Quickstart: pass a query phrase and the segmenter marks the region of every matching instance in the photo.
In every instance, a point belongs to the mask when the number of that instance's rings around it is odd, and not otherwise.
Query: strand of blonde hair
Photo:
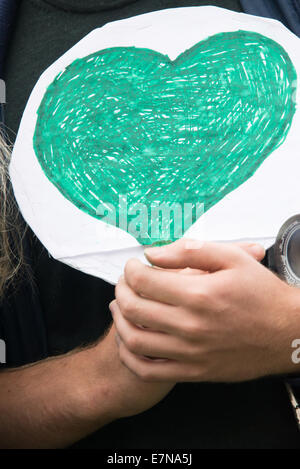
[[[7,142],[4,136],[3,130],[0,129],[0,298],[2,297],[6,287],[15,279],[23,263],[23,254],[22,239],[25,233],[24,228],[21,226],[19,212],[16,202],[12,194],[9,178],[8,168],[11,154],[11,147]]]

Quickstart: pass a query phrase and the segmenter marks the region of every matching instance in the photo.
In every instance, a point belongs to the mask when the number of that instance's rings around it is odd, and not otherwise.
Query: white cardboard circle
[[[167,55],[174,60],[179,54],[208,37],[221,32],[244,30],[260,33],[276,41],[286,49],[300,77],[300,54],[299,39],[279,22],[213,7],[188,7],[158,11],[111,23],[91,32],[49,67],[40,77],[31,94],[23,114],[10,165],[10,174],[16,199],[25,220],[53,257],[75,268],[113,283],[117,282],[127,260],[133,256],[146,262],[142,248],[134,237],[120,229],[109,225],[86,214],[66,199],[45,175],[36,157],[32,142],[37,119],[37,111],[46,90],[58,73],[76,59],[107,48],[117,46],[132,46],[152,49]],[[300,185],[298,180],[300,172],[299,154],[300,142],[300,116],[298,108],[291,129],[285,142],[265,160],[254,176],[228,195],[201,217],[184,236],[217,241],[248,240],[260,240],[267,248],[271,245],[280,227],[287,218],[300,212]],[[298,104],[300,91],[298,87],[296,99]]]

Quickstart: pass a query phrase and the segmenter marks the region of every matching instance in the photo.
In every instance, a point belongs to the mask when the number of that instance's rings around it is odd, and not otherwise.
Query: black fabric
[[[177,448],[222,449],[293,449],[300,449],[299,440],[300,436],[292,412],[288,411],[286,392],[278,380],[264,380],[250,383],[224,385],[216,384],[178,384],[166,398],[152,409],[140,415],[115,422],[72,446],[76,448],[109,448],[113,449],[144,448],[162,448],[173,449]]]
[[[65,11],[82,13],[93,12],[99,12],[100,10],[111,9],[132,3],[138,0],[89,0],[88,2],[84,2],[81,0],[45,0],[45,2],[51,5],[61,9]]]
[[[246,13],[254,14],[254,15],[266,17],[276,19],[280,21],[292,31],[300,37],[300,0],[241,0],[241,3]]]
[[[34,244],[36,240],[28,230],[28,234],[24,239],[23,245],[26,268],[19,277],[17,282],[9,287],[5,294],[5,299],[0,306],[0,338],[5,339],[6,349],[6,365],[13,367],[35,362],[48,356],[47,337],[44,314],[40,306],[38,289],[36,287],[35,281],[32,269],[33,258],[32,254],[35,248]]]
[[[300,448],[300,438],[285,388],[281,379],[274,378],[248,383],[229,385],[207,384],[178,384],[170,395],[154,408],[138,416],[113,423],[73,446],[79,448],[164,448]],[[7,102],[7,124],[11,131],[12,138],[18,127],[22,113],[31,90],[43,70],[90,31],[108,22],[159,9],[183,6],[214,5],[241,11],[239,0],[192,1],[172,0],[152,0],[100,2],[85,0],[80,7],[79,1],[64,0],[22,0],[6,62]],[[47,327],[47,341],[50,354],[62,353],[82,344],[88,343],[101,336],[111,320],[108,305],[114,294],[113,287],[100,280],[74,270],[50,258],[45,250],[29,231],[27,238],[31,244],[32,261],[38,304],[37,308]],[[28,319],[28,331],[32,325],[32,338],[38,333],[28,306],[24,303],[22,311],[24,320]],[[8,333],[8,340],[13,340],[13,326]],[[26,341],[26,345],[29,349],[32,345]]]
[[[17,6],[17,0],[0,0],[0,78],[2,78],[3,70],[3,64],[10,32],[13,22],[13,20]]]

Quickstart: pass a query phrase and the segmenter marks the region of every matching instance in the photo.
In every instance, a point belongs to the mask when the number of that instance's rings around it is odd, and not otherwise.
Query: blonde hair
[[[22,242],[25,231],[21,223],[21,219],[15,198],[13,196],[8,173],[8,168],[11,151],[11,146],[7,143],[2,129],[0,129],[0,299],[2,296],[7,286],[16,278],[16,274],[20,271],[20,268],[23,263],[23,249]]]

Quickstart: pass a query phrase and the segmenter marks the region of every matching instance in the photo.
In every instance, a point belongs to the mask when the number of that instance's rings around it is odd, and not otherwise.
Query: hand
[[[171,245],[147,250],[147,257],[156,267],[149,267],[133,259],[127,263],[124,276],[116,286],[116,300],[110,305],[120,339],[119,350],[121,361],[138,376],[150,381],[243,381],[267,375],[297,371],[291,360],[291,343],[300,333],[300,292],[284,283],[257,261],[264,257],[264,249],[258,246],[243,249],[239,246],[226,244],[202,243],[190,240],[181,240]],[[163,269],[182,269],[193,268],[193,275],[185,275],[185,270],[176,273]],[[164,359],[159,361],[145,360],[144,356]],[[195,273],[195,268],[203,272]],[[255,258],[249,254],[253,251]]]
[[[113,324],[108,334],[99,344],[94,350],[90,349],[93,355],[90,357],[95,359],[95,351],[97,355],[97,362],[102,364],[101,375],[106,377],[108,393],[108,398],[113,404],[110,406],[111,420],[113,420],[138,414],[152,407],[164,398],[170,391],[173,387],[175,383],[145,383],[133,373],[120,361],[116,339],[116,331]],[[106,367],[105,371],[102,367]]]
[[[107,335],[96,344],[57,357],[53,357],[22,367],[0,371],[0,449],[33,448],[38,449],[67,447],[91,433],[119,418],[137,414],[151,407],[162,399],[171,389],[173,385],[169,383],[145,383],[123,365],[120,361],[115,338],[116,333],[113,326]]]

